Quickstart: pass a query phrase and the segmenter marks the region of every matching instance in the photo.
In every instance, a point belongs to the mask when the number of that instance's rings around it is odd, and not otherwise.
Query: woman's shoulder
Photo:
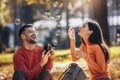
[[[94,50],[100,49],[100,46],[97,44],[91,44],[93,45],[89,45],[89,49],[90,48]]]

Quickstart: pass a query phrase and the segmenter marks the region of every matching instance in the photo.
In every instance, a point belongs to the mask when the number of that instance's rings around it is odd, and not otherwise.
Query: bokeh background
[[[103,31],[104,38],[111,51],[111,63],[109,64],[110,68],[109,69],[112,80],[120,80],[120,67],[119,69],[120,63],[120,0],[0,0],[0,80],[12,80],[12,76],[14,71],[13,68],[13,55],[16,50],[21,44],[20,40],[18,36],[18,31],[22,25],[27,24],[33,24],[35,27],[38,33],[38,40],[37,45],[42,45],[47,42],[51,44],[55,49],[55,55],[54,66],[52,70],[53,78],[54,80],[58,80],[58,78],[63,71],[68,67],[71,62],[72,64],[70,53],[69,47],[70,47],[68,38],[67,31],[69,27],[73,27],[75,29],[77,41],[76,42],[76,48],[78,48],[79,47],[81,43],[79,39],[80,38],[77,34],[77,30],[86,20],[93,19],[99,22],[100,25]],[[89,75],[89,71],[85,61],[81,59],[77,62]]]

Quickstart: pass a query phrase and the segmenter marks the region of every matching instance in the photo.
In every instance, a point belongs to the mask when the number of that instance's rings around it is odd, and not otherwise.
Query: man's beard
[[[32,44],[36,44],[37,42],[37,40],[30,39],[26,41],[28,41],[28,43]]]
[[[34,44],[38,43],[36,42],[38,41],[30,40],[29,43]]]

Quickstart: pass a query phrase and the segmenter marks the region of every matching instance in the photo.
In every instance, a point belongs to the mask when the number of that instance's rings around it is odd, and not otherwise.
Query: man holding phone
[[[27,24],[23,26],[22,26],[20,30],[19,31],[19,36],[22,42],[22,46],[20,46],[14,54],[13,58],[14,68],[15,71],[13,76],[13,80],[52,80],[52,76],[50,72],[51,68],[52,70],[53,64],[54,54],[54,50],[52,49],[48,51],[47,52],[45,51],[43,46],[40,46],[36,45],[37,39],[37,34],[35,29],[33,25],[31,24]],[[46,55],[45,52],[47,53]]]

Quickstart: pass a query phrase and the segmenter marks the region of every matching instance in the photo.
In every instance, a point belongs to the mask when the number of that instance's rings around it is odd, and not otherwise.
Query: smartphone
[[[44,45],[45,55],[48,51],[52,50],[52,47],[49,43]]]

